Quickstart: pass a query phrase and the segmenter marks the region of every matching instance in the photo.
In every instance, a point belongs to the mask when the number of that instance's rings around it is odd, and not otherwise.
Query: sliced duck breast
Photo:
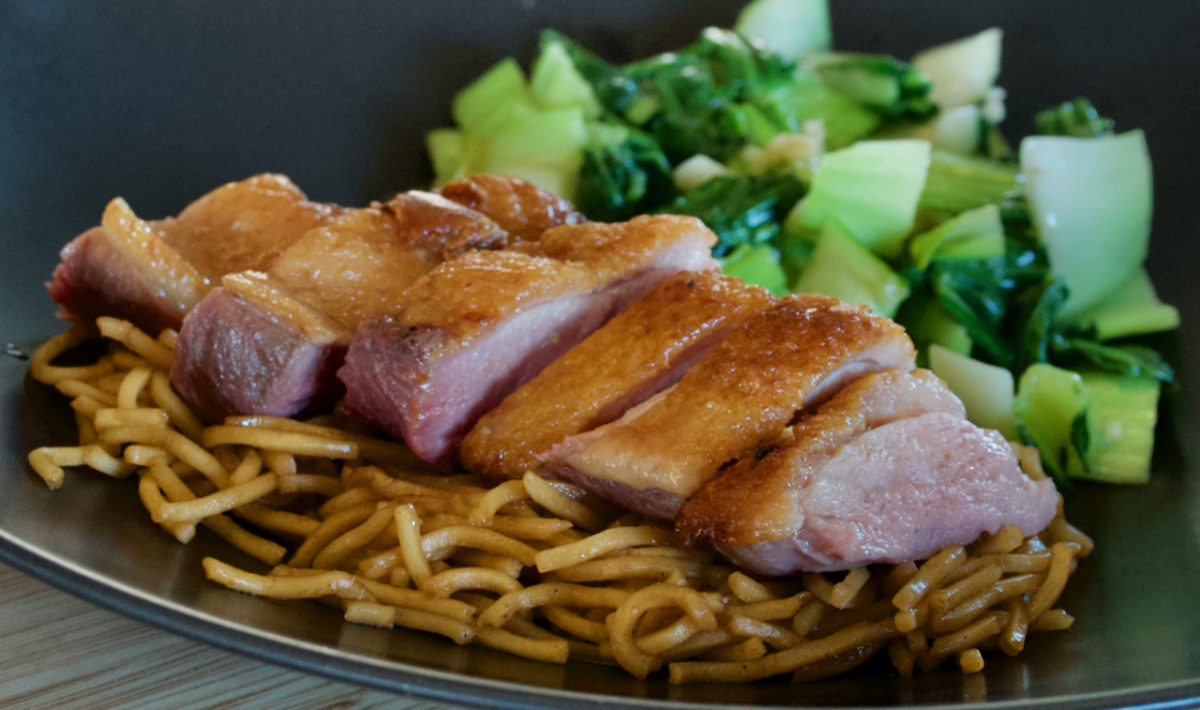
[[[86,327],[91,325],[98,316],[107,315],[129,320],[147,332],[156,333],[165,328],[178,328],[186,314],[210,290],[206,278],[166,243],[150,225],[136,216],[123,199],[116,198],[105,208],[101,225],[88,230],[67,244],[60,252],[60,261],[46,287],[52,299],[61,306],[60,317]]]
[[[848,386],[816,412],[798,421],[787,435],[729,467],[692,497],[676,517],[677,528],[690,541],[707,540],[741,567],[766,575],[842,570],[877,563],[893,563],[926,558],[947,544],[971,542],[984,532],[993,533],[1013,523],[1030,535],[1043,529],[1056,512],[1058,496],[1050,480],[1034,481],[1021,470],[1011,447],[999,433],[978,428],[965,419],[962,405],[935,376],[923,370],[909,374],[893,371],[870,376]]]
[[[122,317],[153,333],[165,328],[179,328],[185,314],[228,273],[264,267],[311,228],[325,223],[338,213],[335,207],[307,201],[302,192],[281,175],[260,175],[218,188],[189,205],[178,217],[157,221],[140,220],[123,200],[117,198],[107,206],[100,226],[88,230],[66,245],[60,253],[61,261],[46,286],[52,298],[64,308],[60,316],[87,325],[100,315]]]
[[[370,208],[346,210],[327,224],[311,230],[276,257],[267,272],[247,271],[226,276],[225,287],[213,290],[185,322],[171,379],[187,400],[211,419],[240,412],[292,416],[324,407],[337,400],[344,389],[335,375],[355,328],[367,318],[396,311],[410,285],[441,262],[472,250],[503,248],[517,239],[488,215],[432,192],[410,191]],[[473,182],[490,195],[520,195],[523,199],[509,202],[495,197],[479,201],[508,222],[525,228],[572,219],[570,205],[515,178],[479,177]],[[238,378],[252,375],[261,380],[249,386]],[[520,222],[524,209],[531,215]]]
[[[617,224],[587,223],[561,226],[547,231],[536,244],[522,244],[526,251],[471,252],[437,267],[413,285],[398,312],[371,320],[358,328],[339,374],[347,389],[345,407],[404,440],[425,461],[440,462],[453,450],[478,418],[630,303],[676,272],[717,268],[709,252],[716,238],[700,221],[688,217],[655,216]]]
[[[250,271],[227,275],[222,286],[209,293],[183,321],[171,374],[172,383],[182,396],[206,418],[217,419],[230,414],[263,414],[291,416],[329,406],[341,396],[342,388],[335,375],[356,325],[369,314],[387,311],[396,305],[408,286],[441,261],[436,248],[409,247],[399,224],[390,214],[374,207],[347,211],[328,225],[310,231],[277,259],[269,273]]]
[[[342,393],[335,376],[352,331],[339,321],[329,317],[292,295],[259,271],[227,275],[222,286],[205,297],[184,320],[171,369],[171,384],[202,418],[213,422],[235,412],[288,416],[328,409]]]
[[[710,271],[681,273],[667,280],[628,307],[550,365],[481,418],[460,445],[464,468],[489,475],[516,478],[541,464],[538,455],[566,437],[605,424],[654,393],[676,382],[686,371],[746,317],[769,307],[774,300],[765,289],[744,284],[741,280]]]
[[[913,369],[916,353],[902,327],[863,308],[813,294],[783,298],[777,305],[749,319],[691,368],[677,384],[651,397],[610,424],[568,438],[551,448],[545,458],[544,473],[581,484],[629,509],[660,518],[673,518],[683,503],[726,464],[779,434],[798,412],[825,401],[848,382],[869,373],[892,368]]]
[[[218,187],[190,204],[176,217],[163,220],[155,225],[164,240],[208,279],[210,286],[217,286],[225,274],[249,270],[265,270],[287,249],[312,229],[328,223],[340,214],[341,207],[308,201],[304,193],[285,176],[276,174],[263,174]]]

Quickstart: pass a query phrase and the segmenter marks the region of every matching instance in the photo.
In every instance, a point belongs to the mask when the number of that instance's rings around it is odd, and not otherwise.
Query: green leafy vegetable
[[[733,29],[744,36],[757,38],[766,44],[768,48],[782,56],[795,60],[814,52],[826,52],[830,50],[832,33],[827,0],[755,0],[745,6],[739,14]]]
[[[1123,376],[1090,370],[1078,373],[1044,364],[1031,366],[1022,376],[1014,406],[1018,430],[1025,441],[1038,447],[1045,467],[1061,487],[1068,487],[1067,478],[1084,478],[1115,483],[1143,483],[1148,480],[1160,385],[1154,378]]]
[[[1011,439],[1016,434],[1013,413],[1015,390],[1013,374],[1007,369],[984,363],[935,344],[929,350],[929,368],[945,381],[963,402],[969,419],[981,427],[996,429]]]
[[[923,51],[913,58],[912,63],[915,68],[930,79],[933,85],[932,100],[944,109],[976,103],[982,99],[995,82],[1000,70],[1002,31],[996,28],[989,28],[971,36]]]
[[[619,125],[595,124],[591,130],[592,137],[584,148],[576,201],[579,208],[594,219],[609,221],[621,221],[652,210],[673,198],[674,190],[670,164],[655,142],[642,132]]]
[[[731,31],[709,28],[690,46],[619,67],[611,65],[558,34],[547,32],[542,44],[560,46],[572,60],[580,75],[590,83],[601,106],[613,117],[639,127],[651,134],[673,164],[700,153],[725,162],[746,145],[763,145],[778,133],[799,131],[806,120],[825,119],[830,145],[841,146],[864,136],[877,126],[879,119],[873,112],[828,87],[816,74],[799,72],[794,62],[774,54]]]
[[[792,291],[825,294],[847,302],[867,306],[877,313],[889,317],[893,316],[899,306],[909,295],[909,286],[906,280],[891,269],[887,264],[859,242],[839,220],[831,219],[825,223],[822,233],[815,246],[810,262],[792,286]]]
[[[955,353],[966,356],[971,355],[973,343],[965,327],[955,320],[927,288],[918,288],[903,302],[894,319],[903,324],[918,350],[918,361],[921,366],[928,366],[928,356],[931,346],[936,345]]]
[[[919,206],[923,210],[955,213],[1001,202],[1017,188],[1019,172],[1016,166],[1003,164],[989,159],[959,155],[943,151],[932,151],[927,177],[920,198]]]
[[[1076,366],[1085,364],[1107,373],[1130,377],[1146,377],[1168,383],[1174,382],[1174,371],[1157,352],[1150,348],[1138,345],[1117,345],[1103,344],[1086,337],[1072,337],[1056,333],[1050,342],[1049,357],[1053,361]]]
[[[723,273],[741,278],[748,283],[760,285],[767,289],[776,296],[782,296],[788,293],[786,277],[777,251],[768,245],[751,246],[750,244],[741,244],[720,261]]]
[[[462,176],[460,169],[465,147],[465,138],[461,130],[444,128],[429,131],[426,135],[426,146],[430,156],[433,168],[435,184],[440,185]]]
[[[875,109],[888,118],[921,121],[930,117],[938,110],[929,98],[931,84],[927,78],[908,64],[887,55],[865,54],[837,54],[817,64],[817,71],[829,86],[848,95],[859,103]]]
[[[1021,332],[1015,369],[1042,362],[1052,362],[1059,365],[1076,367],[1089,366],[1104,372],[1130,377],[1149,377],[1169,383],[1174,379],[1173,369],[1152,349],[1136,345],[1115,345],[1098,342],[1093,332],[1080,329],[1061,319],[1060,314],[1067,299],[1067,289],[1061,281],[1051,281],[1038,288],[1030,289],[1022,295],[1025,301],[1034,303],[1025,317]]]
[[[905,237],[912,227],[917,205],[929,164],[929,146],[927,142],[911,140],[865,141],[825,156],[808,195],[787,218],[785,230],[799,237],[816,234],[829,219],[837,219],[865,246],[886,259],[899,255]]]
[[[516,176],[523,178],[561,195],[574,199],[582,160],[582,147],[586,139],[587,131],[582,112],[577,106],[523,115],[512,115],[492,128],[490,135],[476,143],[478,147],[475,153],[469,154],[466,172],[481,172]]]
[[[601,109],[592,88],[575,67],[564,45],[560,35],[548,33],[543,35],[539,54],[532,68],[529,85],[531,94],[540,107],[547,109],[570,107],[580,107],[583,111],[585,118],[594,119],[599,116]]]
[[[782,218],[804,193],[804,185],[795,178],[787,175],[741,176],[717,176],[677,198],[662,211],[696,216],[706,223],[717,235],[719,240],[713,251],[715,256],[725,256],[736,246],[744,244],[757,245],[772,241],[778,235]]]
[[[909,254],[915,266],[924,270],[933,259],[985,259],[1003,255],[1005,247],[1004,228],[997,205],[987,205],[980,208],[962,213],[930,230],[912,238],[909,244]]]
[[[1036,305],[1046,282],[1046,259],[1026,232],[1027,224],[1018,216],[1005,221],[1005,246],[1003,255],[986,259],[934,259],[926,270],[926,280],[929,289],[953,319],[963,326],[975,347],[974,355],[986,362],[1011,369],[1018,367],[1017,352],[1032,308]]]
[[[1140,268],[1100,302],[1077,314],[1075,322],[1083,328],[1094,330],[1096,338],[1101,341],[1117,338],[1173,330],[1179,326],[1180,318],[1177,309],[1160,301],[1145,269]]]
[[[505,121],[513,114],[528,115],[536,110],[522,70],[514,59],[506,58],[493,66],[457,94],[452,102],[452,114],[457,124],[466,131],[476,135],[488,135],[492,132],[491,128]]]
[[[765,87],[759,93],[756,100],[767,114],[773,116],[787,131],[800,132],[805,122],[818,120],[822,123],[827,149],[834,150],[846,147],[858,140],[866,137],[878,128],[881,122],[881,114],[856,102],[846,95],[831,88],[816,73],[800,72],[794,75],[789,83]]]
[[[1151,170],[1145,138],[1139,130],[1100,138],[1077,138],[1054,136],[1030,136],[1021,143],[1021,167],[1027,178],[1027,191],[1033,222],[1046,251],[1054,276],[1063,280],[1070,292],[1063,314],[1072,315],[1100,301],[1135,272],[1143,262],[1147,253],[1152,205]]]
[[[1007,271],[1004,258],[946,263],[935,263],[930,270],[929,283],[933,292],[942,306],[952,318],[963,326],[967,334],[987,362],[1010,368],[1014,359],[1013,349],[1003,332],[1004,320],[1009,308],[1013,290],[1012,282],[1006,278]]]
[[[1043,465],[1059,486],[1069,488],[1068,474],[1081,474],[1084,469],[1083,454],[1086,449],[1086,412],[1090,399],[1082,378],[1077,373],[1047,364],[1038,364],[1027,368],[1020,378],[1014,403],[1014,413],[1017,431],[1026,444],[1036,446],[1041,454]]]
[[[1088,99],[1080,97],[1038,113],[1035,119],[1036,133],[1044,135],[1068,136],[1082,138],[1092,138],[1110,135],[1113,133],[1115,124],[1113,120],[1102,117],[1093,105]]]
[[[1160,387],[1156,379],[1139,377],[1124,377],[1092,371],[1083,371],[1082,380],[1089,394],[1090,404],[1087,414],[1087,431],[1086,470],[1077,474],[1084,478],[1112,483],[1146,483],[1149,479]]]
[[[772,88],[782,89],[788,85],[795,70],[794,63],[753,46],[731,31],[708,28],[692,46],[627,65],[619,70],[620,87],[632,90],[616,95],[620,102],[605,106],[612,112],[628,117],[629,110],[636,105],[648,114],[643,126],[658,141],[664,152],[675,163],[700,152],[723,161],[730,158],[742,147],[750,142],[763,143],[774,135],[789,128],[787,117],[776,112],[778,103],[767,97]]]

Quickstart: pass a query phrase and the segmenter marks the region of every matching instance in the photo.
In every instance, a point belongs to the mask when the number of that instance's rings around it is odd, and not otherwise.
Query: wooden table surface
[[[109,708],[289,708],[322,709],[395,708],[401,710],[455,710],[452,706],[368,689],[299,672],[244,657],[177,636],[75,598],[10,567],[0,564],[0,708],[7,710],[53,708],[57,710]]]

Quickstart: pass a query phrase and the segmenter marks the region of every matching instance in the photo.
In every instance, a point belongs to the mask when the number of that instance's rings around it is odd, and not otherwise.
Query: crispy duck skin
[[[569,202],[549,191],[517,178],[478,174],[451,181],[436,191],[445,198],[488,216],[519,241],[536,241],[546,230],[565,224],[575,224],[586,221],[585,217]]]
[[[156,225],[164,240],[208,279],[212,286],[217,285],[225,274],[249,270],[265,270],[287,249],[313,228],[326,224],[341,212],[341,208],[334,205],[310,202],[302,191],[285,176],[274,174],[264,174],[221,186],[193,202],[175,217],[159,221]]]
[[[725,469],[690,498],[676,517],[676,527],[692,542],[705,537],[728,546],[743,547],[796,534],[788,525],[803,522],[803,516],[794,516],[798,497],[816,471],[848,443],[871,429],[904,418],[940,411],[961,418],[966,415],[962,404],[940,379],[927,370],[909,371],[893,369],[865,376],[850,383],[814,412],[806,414],[783,435]]]
[[[237,413],[291,416],[328,410],[342,393],[335,376],[352,331],[340,322],[317,311],[260,272],[249,271],[225,276],[223,287],[213,290],[185,318],[176,347],[170,375],[173,386],[201,417],[209,421],[220,421],[226,415]]]
[[[567,436],[595,428],[620,416],[630,407],[677,381],[692,365],[746,317],[768,308],[774,299],[763,289],[713,271],[681,273],[667,280],[635,302],[550,365],[479,420],[461,444],[460,454],[466,469],[498,477],[516,478],[541,465],[538,455]]]
[[[829,571],[927,558],[948,544],[966,544],[985,534],[1015,523],[1028,536],[1042,531],[1056,513],[1059,497],[1050,479],[1034,481],[1021,470],[1010,444],[998,432],[981,429],[955,413],[933,411],[880,424],[835,445],[820,434],[797,428],[795,440],[767,454],[761,461],[747,460],[730,469],[690,500],[676,520],[683,533],[693,539],[711,539],[716,549],[743,568],[766,575]],[[821,414],[814,417],[813,425],[830,426]]]
[[[60,252],[60,261],[46,287],[51,297],[62,307],[59,317],[89,328],[97,317],[107,315],[129,320],[148,332],[156,333],[166,328],[178,328],[185,315],[210,290],[206,278],[165,242],[147,222],[139,220],[123,199],[117,198],[109,203],[103,214],[101,226],[90,229],[67,244]]]
[[[674,273],[717,268],[709,252],[716,236],[694,218],[657,216],[616,224],[587,223],[561,226],[547,231],[537,243],[518,244],[526,250],[474,251],[438,266],[412,286],[398,312],[363,323],[355,335],[339,376],[347,386],[346,408],[401,438],[424,460],[438,463],[448,456],[479,417],[634,300]]]
[[[585,486],[629,509],[651,516],[672,519],[686,500],[718,472],[721,466],[779,434],[797,412],[822,403],[848,382],[865,374],[890,368],[913,369],[916,353],[902,327],[865,309],[813,294],[787,297],[772,308],[748,320],[686,373],[679,383],[634,407],[617,421],[560,442],[548,451],[543,472]]]
[[[430,250],[444,261],[472,249],[504,249],[515,241],[514,237],[489,215],[431,192],[413,190],[398,194],[383,206],[403,228],[404,243],[415,248]]]
[[[263,267],[312,227],[325,223],[336,214],[337,208],[307,201],[302,193],[283,176],[261,175],[217,188],[188,206],[178,217],[155,221],[140,220],[123,200],[116,198],[106,208],[101,225],[85,232],[62,248],[60,262],[46,286],[52,298],[63,307],[61,317],[86,325],[102,314],[124,318],[153,333],[165,328],[179,328],[185,314],[229,272]]]
[[[515,239],[490,216],[431,192],[408,191],[383,204],[360,209],[346,209],[328,223],[310,230],[275,258],[267,272],[245,271],[225,276],[224,287],[213,290],[196,308],[197,314],[185,320],[172,379],[185,398],[210,419],[240,412],[291,416],[318,409],[338,399],[344,390],[335,374],[355,329],[366,319],[399,309],[410,286],[440,263],[476,249],[504,248]],[[530,219],[540,225],[571,214],[561,201],[519,179],[496,177],[477,181],[493,194],[525,195],[521,203],[495,199],[483,207],[503,207],[500,217],[514,223],[525,208],[539,212]],[[263,384],[243,386],[237,378],[253,376]]]
[[[214,420],[233,413],[291,416],[332,404],[343,392],[335,374],[355,327],[365,316],[394,307],[409,285],[439,262],[436,249],[407,247],[399,224],[390,213],[374,208],[347,210],[329,224],[310,231],[277,259],[269,273],[249,271],[226,275],[222,287],[211,291],[184,320],[171,373],[172,384],[202,416]]]
[[[365,318],[397,308],[411,285],[441,262],[444,243],[468,238],[460,232],[447,229],[434,236],[429,233],[423,221],[408,221],[409,211],[398,217],[389,210],[371,207],[347,211],[329,225],[312,230],[279,257],[267,273],[270,279],[312,308],[340,322],[352,331]],[[474,221],[464,226],[464,231],[475,228]],[[458,208],[444,211],[457,216]],[[478,222],[487,220],[480,214]]]

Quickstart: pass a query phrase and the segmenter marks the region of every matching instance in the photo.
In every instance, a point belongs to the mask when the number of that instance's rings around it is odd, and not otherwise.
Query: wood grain
[[[0,706],[7,710],[125,708],[336,708],[344,710],[387,707],[402,710],[459,710],[450,706],[333,681],[246,658],[168,633],[84,602],[5,565],[0,565]]]

